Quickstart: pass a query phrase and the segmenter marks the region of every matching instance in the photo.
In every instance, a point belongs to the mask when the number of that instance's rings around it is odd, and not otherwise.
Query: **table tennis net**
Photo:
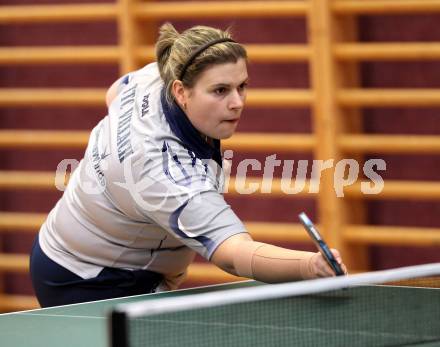
[[[123,304],[114,308],[110,316],[111,343],[113,347],[168,346],[320,346],[440,346],[440,263],[436,263],[346,276],[272,285],[259,285],[251,281],[243,288],[149,300],[138,303]]]

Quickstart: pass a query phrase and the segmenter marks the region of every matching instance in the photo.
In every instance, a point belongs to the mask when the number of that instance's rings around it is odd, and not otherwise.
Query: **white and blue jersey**
[[[40,245],[45,254],[57,263],[83,278],[94,278],[105,266],[133,270],[144,269],[164,274],[168,288],[174,289],[183,278],[186,269],[197,253],[209,260],[216,248],[225,240],[235,234],[246,232],[245,227],[222,197],[224,178],[221,166],[220,142],[215,140],[213,146],[209,145],[192,125],[182,110],[175,105],[167,105],[164,94],[164,88],[156,63],[152,63],[123,79],[123,87],[109,108],[109,113],[92,131],[84,158],[72,175],[65,192],[47,218],[40,231],[39,238]]]

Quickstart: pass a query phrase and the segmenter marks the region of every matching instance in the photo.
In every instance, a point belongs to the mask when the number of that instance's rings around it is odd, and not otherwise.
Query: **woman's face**
[[[248,77],[246,59],[239,59],[237,62],[214,65],[202,72],[195,84],[192,88],[183,88],[179,102],[185,106],[184,111],[193,125],[198,130],[204,135],[217,139],[223,139],[231,137],[235,131],[239,121],[245,102],[247,91],[246,92]]]

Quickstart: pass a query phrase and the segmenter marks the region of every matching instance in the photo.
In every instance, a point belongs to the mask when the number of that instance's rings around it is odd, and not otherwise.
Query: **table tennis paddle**
[[[299,218],[309,235],[324,258],[337,276],[344,275],[344,272],[320,234],[311,221],[303,211],[299,216]]]

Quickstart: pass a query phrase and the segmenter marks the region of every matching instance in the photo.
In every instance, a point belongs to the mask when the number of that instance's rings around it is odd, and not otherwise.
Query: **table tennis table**
[[[5,347],[50,347],[54,346],[69,347],[84,347],[88,346],[99,347],[110,346],[108,327],[108,315],[110,310],[118,304],[123,303],[129,303],[168,297],[184,296],[230,289],[251,287],[263,285],[254,281],[246,281],[217,285],[152,294],[64,306],[5,314],[0,315],[0,346]],[[391,300],[403,290],[405,297],[417,296],[429,301],[437,308],[440,304],[440,289],[411,288],[397,287],[390,289],[385,286],[368,286],[373,292],[388,291],[387,300]],[[304,310],[313,311],[316,304],[325,310],[332,310],[334,305],[344,306],[343,310],[350,309],[350,300],[344,297],[344,292],[341,297],[345,305],[340,305],[337,300],[331,304],[323,302],[319,296],[301,298],[304,303]],[[331,334],[357,334],[349,329],[344,332],[344,324],[350,322],[345,322],[340,318],[344,311],[340,311],[338,321],[334,321],[335,326],[331,328]],[[382,317],[363,317],[362,325],[381,324],[378,320],[387,321],[388,309],[384,307]],[[431,341],[420,344],[426,347],[440,346],[440,338],[437,334]],[[236,341],[236,346],[249,346],[247,342]],[[440,335],[440,314],[435,323]],[[318,336],[320,328],[315,326],[311,333]],[[295,321],[295,312],[292,312],[292,324],[303,324]],[[162,345],[150,340],[148,346],[160,346]],[[352,320],[353,313],[347,314],[347,321]],[[178,346],[186,346],[186,342],[182,341]],[[367,312],[358,312],[357,315],[365,315]],[[363,331],[359,338],[365,338]],[[301,329],[297,329],[296,333],[301,333]],[[374,341],[370,345],[375,346]],[[426,323],[421,322],[421,326]],[[413,346],[419,344],[409,344]]]

